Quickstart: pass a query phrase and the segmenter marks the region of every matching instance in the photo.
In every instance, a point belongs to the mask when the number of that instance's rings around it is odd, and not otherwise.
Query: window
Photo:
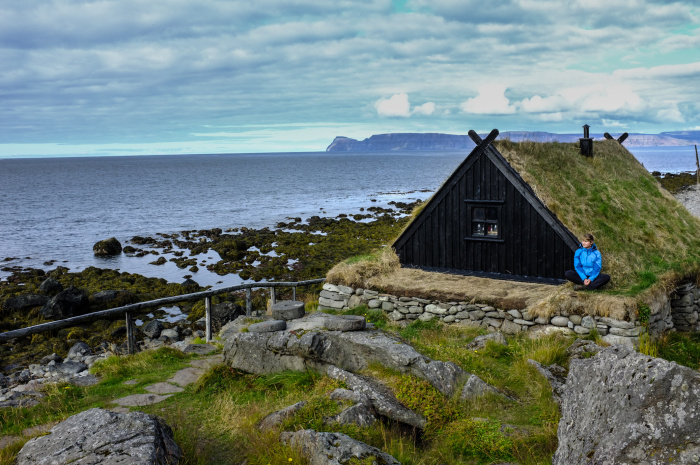
[[[467,208],[469,220],[469,228],[467,240],[493,240],[502,241],[501,218],[501,208],[504,201],[467,200]]]
[[[472,207],[472,236],[487,236],[493,238],[499,237],[498,229],[499,223],[498,207]]]

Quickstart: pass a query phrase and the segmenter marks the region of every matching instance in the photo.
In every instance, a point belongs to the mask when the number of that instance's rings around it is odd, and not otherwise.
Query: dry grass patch
[[[635,315],[638,304],[636,298],[582,291],[576,292],[571,284],[553,285],[501,280],[426,271],[409,268],[400,268],[394,264],[398,262],[397,256],[395,261],[385,258],[385,263],[393,264],[383,268],[377,265],[379,260],[366,261],[358,258],[348,265],[345,261],[333,268],[327,277],[328,281],[349,286],[376,289],[392,295],[425,298],[430,300],[486,303],[502,309],[528,309],[533,315],[548,317],[565,312],[572,314],[605,316],[620,319]],[[382,252],[383,258],[395,253],[386,247]]]

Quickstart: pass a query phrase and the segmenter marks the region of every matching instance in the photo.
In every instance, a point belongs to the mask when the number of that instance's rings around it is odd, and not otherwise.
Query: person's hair
[[[583,239],[592,243],[594,242],[594,237],[592,234],[588,233],[583,235]]]

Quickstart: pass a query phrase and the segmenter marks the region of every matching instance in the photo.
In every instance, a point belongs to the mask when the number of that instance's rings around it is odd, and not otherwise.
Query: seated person
[[[575,253],[574,258],[574,264],[575,270],[569,270],[565,272],[565,278],[570,281],[588,290],[595,290],[606,284],[610,281],[610,276],[606,274],[600,273],[602,266],[602,262],[601,255],[594,242],[594,238],[592,234],[585,234],[582,239],[579,248]]]

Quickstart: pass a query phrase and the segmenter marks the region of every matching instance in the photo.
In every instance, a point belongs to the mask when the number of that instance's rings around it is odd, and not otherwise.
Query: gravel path
[[[690,186],[685,189],[681,192],[674,196],[685,206],[687,210],[695,216],[700,218],[700,186],[694,185],[696,186]]]

